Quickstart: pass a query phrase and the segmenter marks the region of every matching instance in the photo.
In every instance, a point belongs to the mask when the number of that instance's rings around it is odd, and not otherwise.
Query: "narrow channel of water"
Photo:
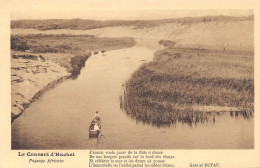
[[[12,123],[12,149],[141,149],[216,149],[254,148],[254,143],[253,139],[254,133],[253,124],[253,118],[249,119],[245,119],[242,117],[230,117],[229,113],[216,116],[216,123],[206,123],[191,127],[189,125],[178,123],[170,127],[157,127],[139,122],[125,114],[120,108],[119,97],[122,91],[122,85],[140,65],[147,61],[151,61],[153,57],[153,53],[158,49],[150,41],[145,43],[139,39],[137,42],[142,44],[132,48],[112,51],[107,52],[104,57],[102,54],[94,55],[87,61],[79,76],[75,81],[71,79],[63,82],[54,88],[47,91],[25,111],[23,115]],[[96,110],[100,112],[102,123],[102,136],[99,138],[89,138],[88,132],[88,128]]]

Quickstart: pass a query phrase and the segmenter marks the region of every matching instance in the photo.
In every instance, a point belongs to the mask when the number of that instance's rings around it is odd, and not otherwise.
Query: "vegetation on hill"
[[[206,16],[204,17],[196,17],[177,18],[173,19],[151,20],[116,20],[98,21],[94,20],[74,19],[57,19],[35,20],[15,20],[11,21],[11,28],[14,29],[19,28],[26,29],[30,28],[31,29],[48,30],[57,29],[74,29],[81,30],[94,29],[106,27],[127,26],[134,26],[138,29],[139,28],[152,27],[157,26],[161,24],[173,23],[177,22],[183,24],[196,23],[201,22],[224,21],[234,21],[253,20],[253,16],[242,17],[220,16]]]

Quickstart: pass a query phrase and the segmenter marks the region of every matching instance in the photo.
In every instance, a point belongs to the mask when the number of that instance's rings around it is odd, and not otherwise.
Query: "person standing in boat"
[[[97,121],[101,120],[100,119],[98,111],[96,111],[94,119]]]

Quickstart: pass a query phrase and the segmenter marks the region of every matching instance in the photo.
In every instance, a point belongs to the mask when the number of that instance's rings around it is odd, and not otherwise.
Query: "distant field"
[[[20,39],[22,39],[27,42],[27,44],[32,52],[41,53],[77,53],[88,50],[91,51],[105,49],[105,50],[109,50],[125,48],[134,46],[135,43],[134,39],[130,38],[97,38],[91,35],[63,35],[65,34],[57,35],[50,35],[38,34],[32,35],[28,34],[30,35],[25,35],[13,36],[11,37],[16,37]]]

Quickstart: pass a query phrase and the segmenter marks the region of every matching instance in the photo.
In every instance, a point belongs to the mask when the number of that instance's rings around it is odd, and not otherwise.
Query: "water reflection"
[[[248,120],[252,118],[253,116],[253,112],[252,110],[230,111],[205,111],[195,110],[190,106],[180,108],[180,107],[176,108],[173,106],[169,106],[169,104],[167,108],[162,107],[161,109],[159,106],[155,108],[151,108],[147,106],[143,105],[142,109],[146,109],[147,110],[141,113],[137,111],[139,110],[130,110],[136,108],[129,108],[127,105],[125,96],[125,91],[123,88],[123,94],[119,98],[120,105],[120,109],[126,113],[127,115],[133,119],[136,119],[136,122],[139,123],[148,124],[157,127],[167,127],[176,126],[177,123],[185,124],[191,127],[193,126],[197,126],[197,124],[212,123],[218,122],[217,121],[216,116],[223,116],[229,113],[230,117],[236,118],[241,117]]]

